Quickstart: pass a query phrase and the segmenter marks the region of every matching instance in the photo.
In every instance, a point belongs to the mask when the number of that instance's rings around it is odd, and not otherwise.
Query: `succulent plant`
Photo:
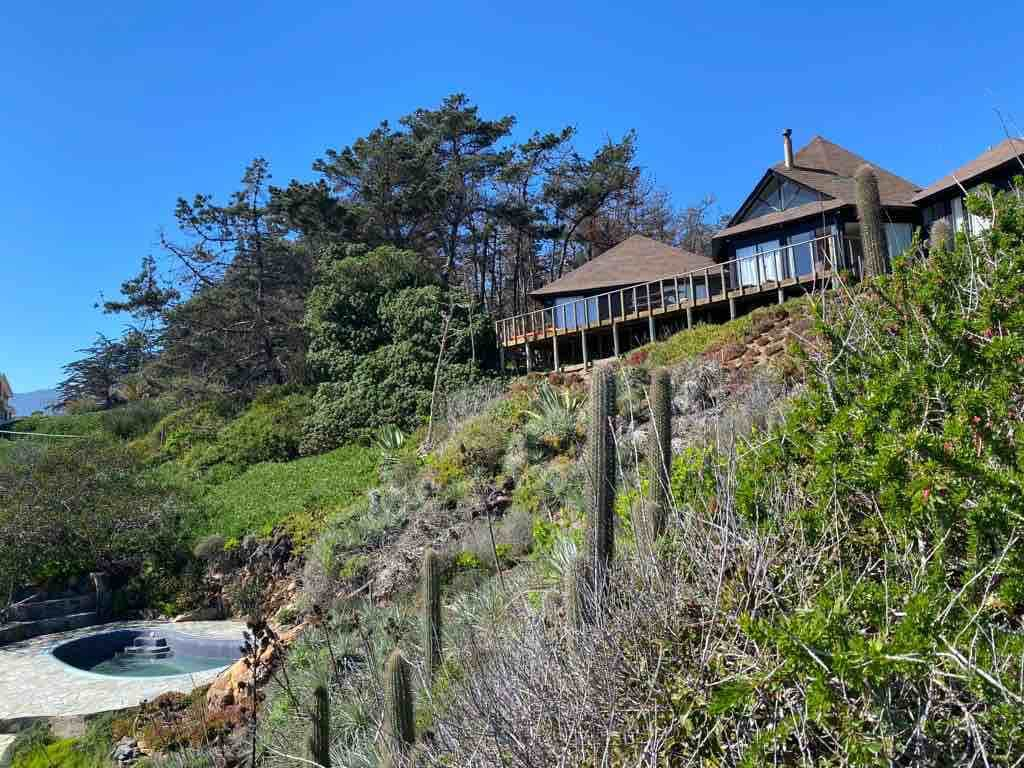
[[[382,736],[385,765],[396,767],[402,765],[403,759],[415,740],[415,729],[410,667],[407,661],[398,648],[388,658],[385,671],[385,684],[386,688],[384,728]]]
[[[438,555],[431,547],[424,550],[422,569],[423,628],[423,646],[428,680],[433,680],[441,666],[443,658],[443,648],[441,600],[441,564]]]
[[[649,393],[649,403],[651,411],[651,421],[647,444],[648,452],[649,484],[648,513],[651,541],[655,541],[663,534],[670,501],[669,486],[671,458],[672,414],[672,383],[668,370],[661,368],[652,372]]]
[[[857,210],[860,223],[861,239],[864,261],[864,276],[869,277],[886,273],[889,258],[888,247],[884,229],[877,175],[870,165],[864,164],[855,173]]]
[[[323,768],[330,768],[331,764],[330,757],[330,719],[329,698],[327,688],[321,684],[314,689],[314,708],[312,724],[312,731],[309,741],[309,747],[310,759],[319,766]]]

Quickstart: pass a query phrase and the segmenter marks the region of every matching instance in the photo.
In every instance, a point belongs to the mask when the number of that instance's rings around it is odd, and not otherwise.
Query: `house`
[[[0,373],[0,424],[13,420],[14,416],[14,411],[10,401],[13,397],[13,393],[8,378],[2,373]]]
[[[926,232],[930,232],[933,222],[940,220],[946,222],[952,232],[964,230],[976,235],[988,225],[986,221],[969,213],[966,209],[965,200],[966,194],[987,183],[998,189],[1007,190],[1012,189],[1014,177],[1024,174],[1024,138],[1008,138],[920,191],[912,199],[920,211],[922,224]]]
[[[503,364],[507,355],[525,362],[525,367],[586,364],[592,359],[621,352],[693,324],[695,320],[715,322],[735,317],[751,308],[829,286],[837,273],[863,274],[855,175],[862,166],[870,166],[877,178],[888,254],[902,253],[912,242],[915,229],[944,219],[953,231],[979,232],[987,222],[966,212],[964,196],[984,183],[1010,190],[1015,177],[1024,174],[1024,138],[1010,138],[925,188],[817,135],[794,154],[790,129],[783,132],[782,160],[766,169],[725,227],[714,235],[711,259],[636,235],[530,295],[543,307],[495,323]]]
[[[901,253],[910,242],[920,215],[912,200],[919,186],[820,136],[815,137],[794,155],[790,131],[783,132],[783,160],[767,169],[723,230],[713,237],[713,251],[717,261],[735,262],[737,283],[748,285],[755,281],[759,271],[771,278],[786,279],[825,273],[837,268],[860,271],[859,226],[857,219],[855,172],[865,164],[872,167],[877,176],[889,253]]]

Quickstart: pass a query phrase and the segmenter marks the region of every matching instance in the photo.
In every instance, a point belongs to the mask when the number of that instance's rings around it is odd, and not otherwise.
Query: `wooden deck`
[[[615,356],[621,353],[620,329],[634,329],[646,320],[648,340],[655,340],[658,321],[684,322],[690,328],[694,322],[714,317],[732,318],[744,313],[748,305],[764,303],[766,297],[782,303],[787,293],[794,294],[799,290],[819,290],[829,284],[838,270],[860,271],[859,243],[847,239],[841,244],[837,236],[829,235],[811,241],[667,278],[578,299],[501,320],[494,325],[503,359],[507,349],[517,355],[521,347],[529,370],[532,366],[534,350],[551,349],[553,367],[560,368],[559,341],[563,339],[572,344],[579,340],[584,365],[588,362],[588,338],[610,333]],[[807,266],[805,274],[798,271],[801,266]]]

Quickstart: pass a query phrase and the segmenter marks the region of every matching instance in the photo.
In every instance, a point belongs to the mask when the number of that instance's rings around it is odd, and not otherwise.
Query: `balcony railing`
[[[861,270],[860,241],[831,234],[650,282],[642,283],[532,311],[499,320],[495,323],[499,344],[506,346],[547,338],[573,330],[582,330],[640,318],[652,313],[679,310],[801,283],[814,283],[841,269],[848,269],[859,275]]]

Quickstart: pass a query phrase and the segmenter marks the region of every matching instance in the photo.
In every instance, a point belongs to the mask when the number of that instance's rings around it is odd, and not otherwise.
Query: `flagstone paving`
[[[67,632],[36,637],[0,648],[0,722],[14,718],[44,716],[48,717],[86,714],[129,707],[168,691],[189,692],[194,688],[212,681],[222,669],[216,669],[190,674],[153,678],[130,678],[108,677],[74,670],[51,656],[52,647],[62,642],[100,632],[127,629],[173,628],[177,632],[208,638],[242,638],[245,624],[229,621],[176,623],[137,621],[105,624]],[[0,741],[0,755],[6,745]]]

